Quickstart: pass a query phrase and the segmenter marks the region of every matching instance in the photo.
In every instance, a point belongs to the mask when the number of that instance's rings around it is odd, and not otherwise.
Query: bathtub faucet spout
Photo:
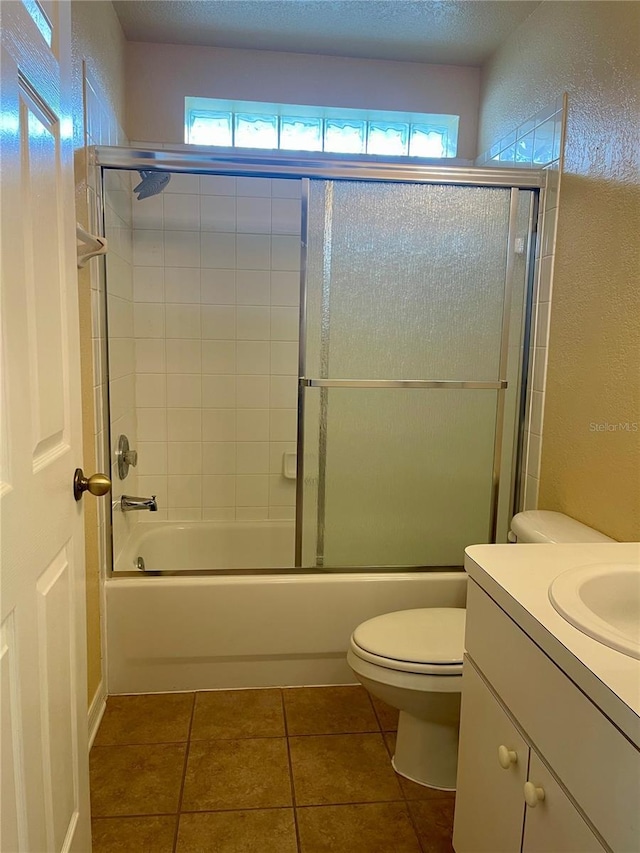
[[[138,497],[126,495],[121,495],[121,510],[125,512],[137,510],[148,510],[155,513],[158,509],[157,503],[155,495],[150,498]]]

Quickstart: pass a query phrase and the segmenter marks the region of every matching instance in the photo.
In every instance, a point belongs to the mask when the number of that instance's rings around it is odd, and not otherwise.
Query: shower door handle
[[[465,390],[505,390],[508,386],[507,380],[486,381],[482,380],[426,380],[404,379],[343,379],[311,378],[303,376],[299,378],[299,386],[304,387],[333,388],[362,388],[366,389],[387,388],[422,389]]]
[[[75,500],[80,501],[85,491],[88,491],[95,496],[102,496],[108,493],[111,489],[112,484],[110,478],[106,475],[101,473],[97,473],[88,478],[84,474],[82,468],[77,468],[74,473],[73,484],[73,491]]]

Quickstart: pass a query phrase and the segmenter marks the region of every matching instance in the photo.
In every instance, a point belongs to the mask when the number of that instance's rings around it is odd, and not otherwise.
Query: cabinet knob
[[[513,765],[517,764],[517,753],[513,750],[504,745],[500,745],[498,749],[498,760],[500,765],[503,769],[508,770]]]
[[[530,781],[527,781],[524,785],[524,796],[526,804],[531,808],[535,808],[538,804],[540,802],[544,801],[545,797],[545,793],[543,788],[536,785]]]

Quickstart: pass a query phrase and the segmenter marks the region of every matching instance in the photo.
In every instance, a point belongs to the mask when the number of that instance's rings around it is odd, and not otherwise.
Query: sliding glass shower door
[[[531,193],[507,188],[312,180],[308,183],[305,332],[301,350],[298,513],[298,565],[342,568],[353,566],[460,566],[466,544],[493,541],[497,520],[497,484],[500,465],[513,460],[521,353],[527,239],[529,235]]]

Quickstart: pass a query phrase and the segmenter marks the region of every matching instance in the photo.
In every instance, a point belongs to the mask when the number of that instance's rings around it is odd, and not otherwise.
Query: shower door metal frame
[[[415,158],[403,157],[387,158],[364,156],[353,160],[336,154],[299,156],[281,153],[244,152],[238,149],[213,149],[202,146],[185,146],[173,149],[138,149],[114,146],[95,146],[91,151],[94,164],[100,167],[124,170],[154,170],[184,173],[212,174],[280,178],[317,178],[331,180],[381,181],[495,187],[537,190],[544,189],[546,180],[544,170],[463,165],[445,166],[439,161],[428,164],[415,163]]]
[[[448,388],[496,388],[501,423],[496,428],[492,490],[492,533],[494,539],[499,488],[505,379],[491,383],[453,382],[434,380],[332,380],[305,377],[306,314],[307,302],[308,186],[311,179],[430,184],[511,189],[511,196],[507,266],[513,257],[513,234],[514,201],[519,189],[533,191],[535,202],[547,186],[544,170],[463,165],[444,166],[439,161],[421,165],[410,158],[343,157],[339,155],[309,156],[284,153],[242,152],[236,149],[213,149],[199,146],[159,149],[110,146],[95,146],[90,151],[90,164],[100,169],[167,171],[181,173],[302,179],[302,189],[298,425],[296,492],[296,557],[294,569],[276,570],[287,572],[314,571],[313,567],[301,567],[304,470],[302,450],[304,446],[304,387],[319,387],[326,396],[328,387],[349,387]],[[535,235],[538,204],[533,203],[529,222],[528,271],[525,287],[525,316],[523,320],[523,356],[520,373],[520,418],[514,444],[516,460],[510,489],[517,494],[520,489],[520,467],[526,391],[529,342],[531,331],[530,316],[533,297]],[[411,571],[425,566],[352,566],[342,570],[354,572],[369,569],[398,569]],[[507,353],[508,329],[503,310],[503,322],[500,365]],[[97,196],[98,220],[102,222],[103,202],[103,181],[99,180]],[[109,577],[140,577],[140,572],[114,572],[112,559],[108,571]],[[180,576],[218,574],[227,570],[201,570],[196,572],[180,572]],[[110,447],[110,417],[105,424],[105,449]],[[108,539],[113,554],[113,526],[111,522]],[[102,261],[105,280],[104,294],[106,299],[106,260]],[[108,352],[104,352],[104,363],[108,372]],[[505,296],[512,282],[505,280]],[[150,572],[155,575],[174,574],[170,572]]]

